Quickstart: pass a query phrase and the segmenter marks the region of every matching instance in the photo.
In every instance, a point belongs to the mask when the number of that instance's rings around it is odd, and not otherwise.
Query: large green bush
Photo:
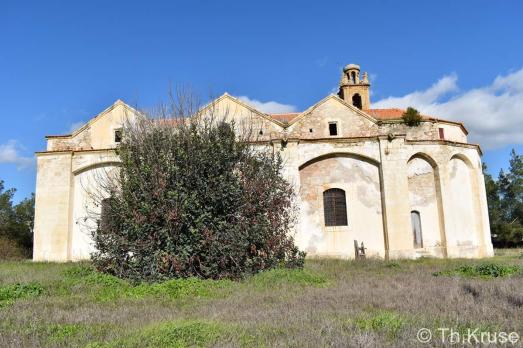
[[[238,278],[277,266],[302,267],[304,254],[298,251],[289,233],[295,220],[292,186],[281,177],[282,162],[277,153],[256,150],[235,124],[201,116],[163,120],[140,119],[124,127],[124,138],[118,150],[122,163],[119,175],[103,186],[111,193],[111,198],[103,201],[99,227],[93,235],[97,250],[92,256],[95,267],[102,271],[124,278],[140,281],[155,281],[175,277]]]

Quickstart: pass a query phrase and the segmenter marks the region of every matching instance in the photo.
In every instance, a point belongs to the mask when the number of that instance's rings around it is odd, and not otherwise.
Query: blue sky
[[[34,152],[45,149],[45,135],[66,133],[119,99],[144,108],[153,106],[163,99],[170,85],[188,85],[204,97],[225,92],[250,99],[263,108],[301,111],[333,91],[338,82],[341,67],[348,63],[358,63],[371,76],[373,104],[380,107],[412,105],[424,112],[436,113],[443,117],[464,121],[471,132],[470,140],[480,142],[484,151],[484,160],[495,174],[506,164],[510,148],[515,147],[522,154],[523,122],[523,1],[513,1],[289,1],[18,1],[3,0],[0,4],[0,175],[8,187],[17,187],[17,201],[34,191],[35,175]]]

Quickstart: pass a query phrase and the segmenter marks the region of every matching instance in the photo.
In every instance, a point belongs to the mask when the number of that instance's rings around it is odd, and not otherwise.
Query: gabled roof
[[[294,118],[300,115],[302,113],[296,112],[294,113],[280,113],[268,114],[271,118],[277,121],[284,122],[282,123],[287,123],[291,122]]]
[[[71,138],[75,136],[80,133],[91,125],[106,114],[110,112],[118,106],[122,106],[129,111],[134,113],[138,115],[142,115],[142,113],[127,104],[120,99],[118,99],[110,106],[101,112],[91,119],[85,124],[71,133],[64,135],[47,135],[45,139],[54,138]]]
[[[392,120],[401,120],[402,116],[406,110],[398,108],[390,108],[386,109],[368,109],[363,111],[378,119],[383,121]],[[463,130],[466,135],[468,132],[464,126],[463,123],[459,122],[452,121],[440,119],[432,116],[422,114],[422,119],[427,121],[431,121],[450,124],[457,125]]]
[[[226,92],[223,95],[209,103],[200,110],[200,112],[205,112],[205,110],[213,107],[221,101],[225,99],[230,100],[239,105],[247,109],[253,113],[267,120],[267,121],[275,123],[283,128],[285,126],[285,122],[283,122],[277,119],[272,118],[269,114],[264,113],[256,109],[248,104],[233,96],[232,96]]]
[[[214,106],[224,99],[228,99],[268,121],[274,123],[283,128],[287,127],[295,123],[304,118],[321,105],[329,100],[335,100],[348,108],[354,112],[362,116],[375,123],[379,121],[391,121],[400,120],[405,110],[398,108],[360,110],[351,104],[333,94],[329,95],[302,112],[266,114],[260,111],[239,99],[228,94],[224,93],[223,95],[209,103],[200,110],[202,112]],[[70,134],[62,135],[49,135],[45,138],[70,138],[75,136],[118,106],[122,106],[135,114],[142,115],[141,112],[133,108],[118,98],[117,101],[90,120],[85,124]],[[467,134],[469,134],[462,123],[458,122],[444,120],[422,114],[422,118],[427,121],[432,121],[458,125]]]

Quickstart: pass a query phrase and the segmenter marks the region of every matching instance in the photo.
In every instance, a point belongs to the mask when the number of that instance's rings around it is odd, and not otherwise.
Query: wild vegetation
[[[484,171],[491,230],[493,244],[497,247],[517,247],[523,245],[523,157],[512,150],[508,171],[501,170],[496,181],[486,170],[486,165],[484,165]]]
[[[523,274],[523,249],[497,250],[497,256],[489,260],[431,259],[384,261],[307,260],[304,269],[290,269],[280,268],[261,272],[240,281],[187,278],[154,283],[131,283],[113,276],[96,272],[90,263],[75,263],[53,264],[25,262],[0,262],[0,347],[100,347],[279,346],[302,347],[306,346],[381,347],[419,347],[416,335],[420,328],[451,328],[463,332],[470,328],[486,331],[523,332],[523,321],[514,319],[523,318]],[[432,346],[442,346],[435,340]]]
[[[34,212],[34,195],[21,201],[17,204],[13,204],[13,197],[16,190],[12,188],[10,189],[5,189],[4,182],[0,179],[0,259],[22,259],[31,257],[32,252],[33,234]]]
[[[304,255],[294,244],[291,232],[295,217],[293,201],[294,192],[292,187],[281,175],[282,161],[278,154],[265,149],[255,149],[251,144],[251,124],[237,124],[226,116],[226,112],[219,113],[212,108],[190,107],[195,104],[183,94],[157,117],[137,118],[124,125],[122,142],[117,150],[121,161],[118,175],[107,175],[99,180],[107,195],[100,194],[101,216],[96,214],[93,218],[100,221],[93,235],[97,251],[92,256],[93,265],[100,271],[136,281],[156,281],[165,279],[194,277],[220,279],[225,278],[237,279],[260,271],[277,267],[299,267],[303,265]]]
[[[421,123],[422,117],[416,108],[408,107],[406,111],[403,113],[402,118],[403,122],[407,125],[411,127],[417,126]]]

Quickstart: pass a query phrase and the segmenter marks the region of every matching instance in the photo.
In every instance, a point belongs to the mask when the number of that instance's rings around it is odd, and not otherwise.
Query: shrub
[[[174,119],[138,119],[124,126],[124,136],[118,152],[122,162],[119,174],[107,180],[103,185],[112,198],[101,201],[103,216],[99,217],[99,226],[94,235],[97,252],[92,255],[93,264],[99,270],[120,277],[138,281],[157,281],[177,277],[224,278],[237,278],[275,267],[303,267],[304,254],[298,251],[289,232],[295,220],[294,194],[292,186],[281,177],[282,161],[278,154],[254,149],[246,128],[208,114],[191,114],[192,118],[176,114]],[[176,110],[186,109],[176,106]]]
[[[40,284],[36,283],[31,283],[29,284],[16,284],[8,285],[0,287],[0,307],[6,306],[11,304],[17,299],[36,297],[43,293],[44,289]]]
[[[406,111],[403,113],[402,118],[405,124],[406,124],[411,127],[414,126],[418,126],[423,118],[421,116],[417,110],[411,107],[408,107]]]
[[[483,263],[476,265],[463,265],[451,270],[442,271],[433,273],[435,276],[444,275],[455,275],[467,277],[477,277],[490,278],[505,277],[520,273],[521,273],[522,269],[521,267],[516,265],[510,266],[492,263]]]
[[[0,236],[0,260],[17,260],[29,258],[31,257],[30,252],[22,247],[14,240],[8,238],[4,236]]]

